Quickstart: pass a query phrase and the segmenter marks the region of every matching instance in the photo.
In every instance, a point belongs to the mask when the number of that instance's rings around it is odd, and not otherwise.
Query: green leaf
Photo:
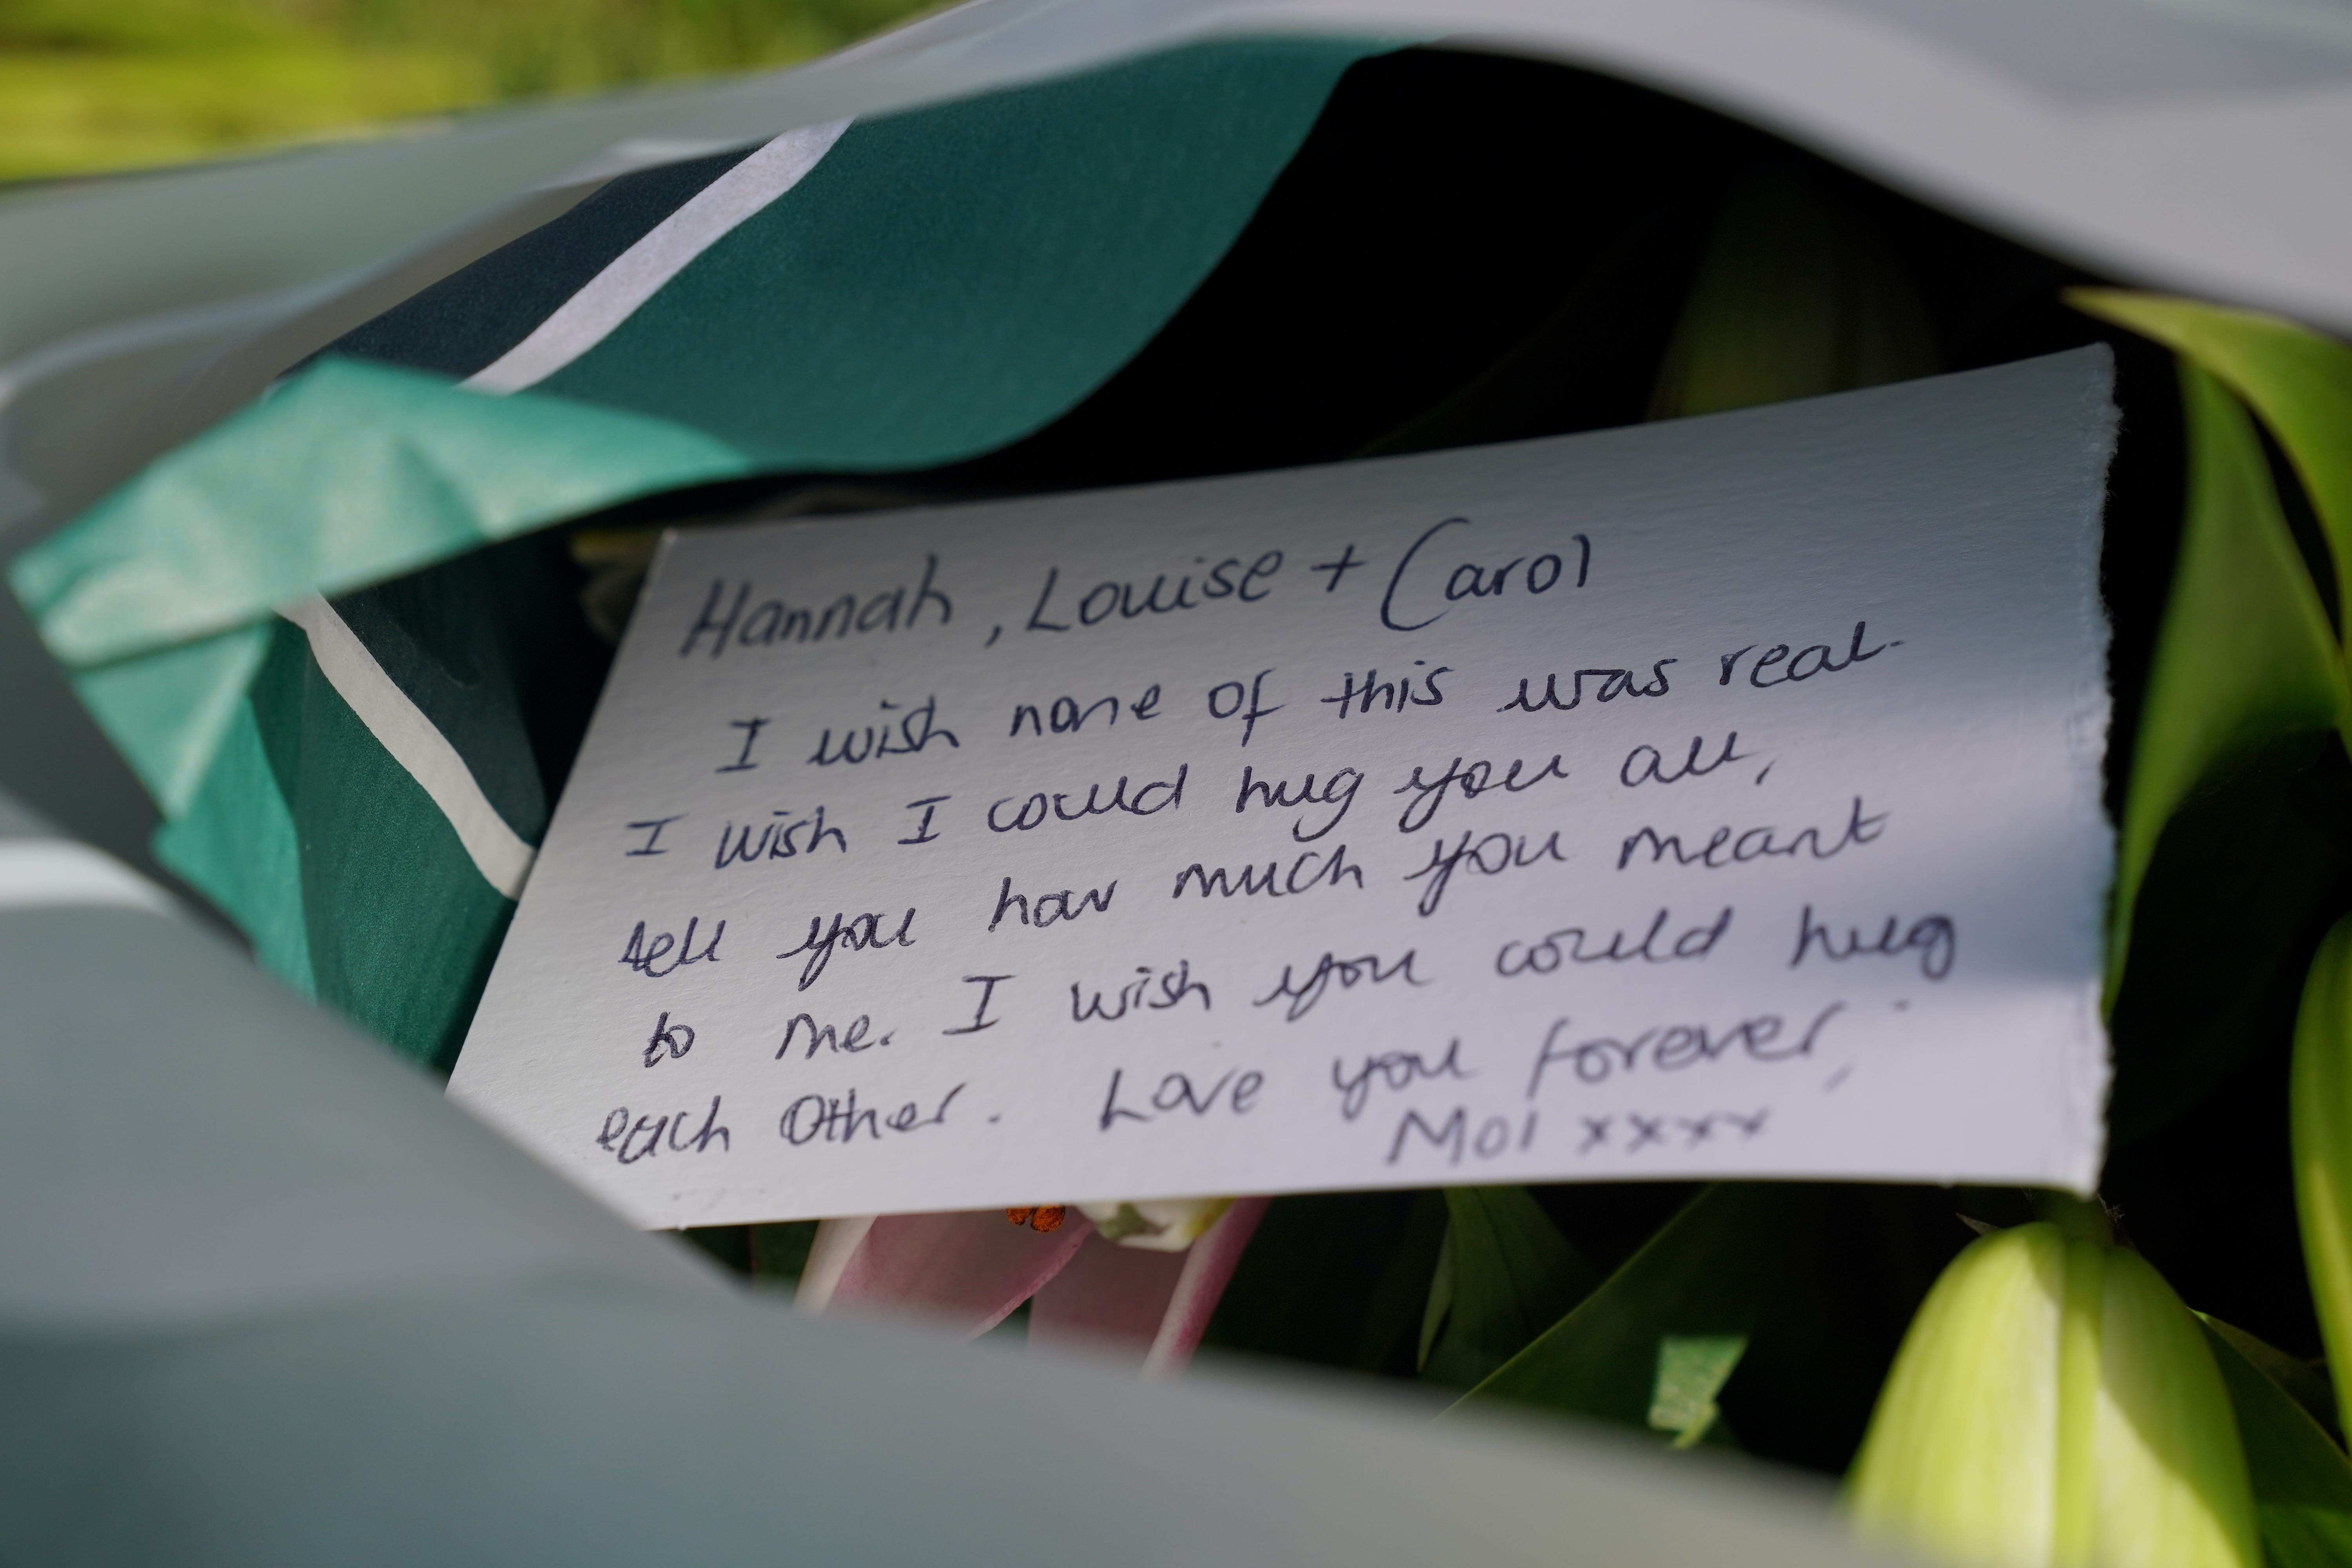
[[[1417,1372],[1425,1372],[1433,1348],[1452,1311],[1454,1281],[1454,1232],[1449,1219],[1443,1232],[1429,1283],[1418,1336],[1415,1366]]]
[[[2204,1323],[2208,1342],[2231,1397],[2247,1461],[2265,1554],[2272,1568],[2339,1568],[2352,1561],[2352,1467],[2307,1411],[2238,1349],[2239,1331],[2209,1319]]]
[[[1648,1426],[1673,1436],[1672,1447],[1678,1449],[1694,1447],[1718,1427],[1720,1412],[1715,1399],[1746,1352],[1748,1342],[1747,1334],[1691,1336],[1665,1335],[1660,1338]]]
[[[1223,1352],[1412,1374],[1412,1339],[1443,1225],[1443,1205],[1433,1194],[1383,1191],[1294,1195],[1279,1198],[1271,1205],[1223,1293],[1202,1342]],[[1423,1197],[1434,1213],[1417,1220]]]
[[[1727,1376],[1736,1361],[1726,1346],[1753,1334],[1785,1279],[1808,1262],[1793,1234],[1804,1209],[1801,1193],[1759,1184],[1714,1186],[1706,1190],[1571,1312],[1472,1389],[1454,1410],[1498,1402],[1538,1406],[1651,1429],[1654,1412],[1688,1403],[1689,1391],[1712,1368]],[[1703,1396],[1710,1405],[1722,1387],[1719,1377]],[[1661,1373],[1670,1373],[1676,1386],[1662,1387]]]
[[[817,1221],[803,1221],[750,1226],[750,1270],[755,1284],[787,1289],[796,1287],[804,1270],[818,1226]]]
[[[2210,773],[2171,813],[2141,885],[2127,963],[2109,1019],[2116,1067],[2106,1115],[2113,1147],[2124,1149],[2179,1121],[2259,1054],[2277,1051],[2291,1035],[2312,952],[2352,890],[2352,773],[2335,731],[2326,730],[2277,736]]]
[[[2331,547],[2339,584],[2338,604],[2352,606],[2352,347],[2281,318],[2176,298],[2109,289],[2075,289],[2066,296],[2076,308],[2163,343],[2213,375],[2253,407],[2277,438],[2308,494]]]
[[[2227,1340],[2239,1353],[2291,1396],[2336,1443],[2341,1444],[2335,1394],[2325,1362],[2298,1358],[2245,1331],[2208,1314],[2199,1314],[2209,1329]]]
[[[2347,1394],[2352,1373],[2352,917],[2346,917],[2325,936],[2311,966],[2294,1030],[2289,1091],[2290,1141],[2297,1213],[2313,1301],[2329,1356],[2340,1408],[2352,1404]]]
[[[1424,1320],[1424,1375],[1433,1381],[1465,1388],[1478,1383],[1570,1311],[1598,1282],[1598,1273],[1560,1234],[1524,1187],[1446,1188],[1449,1229]]]
[[[1424,1325],[1435,1272],[1444,1268],[1444,1246],[1447,1232],[1446,1207],[1440,1192],[1423,1191],[1412,1194],[1397,1237],[1369,1296],[1352,1363],[1358,1371],[1416,1373],[1425,1361],[1432,1331],[1423,1337],[1415,1334]]]
[[[2241,405],[2210,376],[2185,362],[2181,367],[2188,434],[2188,492],[2180,550],[2150,672],[2118,847],[2108,974],[2110,1008],[2124,972],[2138,897],[2159,837],[2185,798],[2204,781],[2275,737],[2336,724],[2345,706],[2343,667],[2322,604],[2284,521],[2252,423]]]
[[[743,1226],[688,1227],[671,1233],[737,1277],[748,1276],[751,1270],[751,1237],[753,1227]]]

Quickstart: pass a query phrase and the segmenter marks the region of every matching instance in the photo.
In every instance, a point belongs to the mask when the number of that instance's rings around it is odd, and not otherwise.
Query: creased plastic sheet
[[[1559,1431],[1420,1427],[1417,1414],[1287,1384],[1145,1388],[1107,1371],[962,1348],[868,1324],[809,1320],[730,1290],[680,1248],[633,1232],[480,1128],[379,1050],[272,985],[211,936],[163,915],[68,904],[0,912],[0,1056],[11,1090],[0,1102],[0,1503],[9,1561],[162,1563],[640,1563],[683,1551],[698,1562],[1222,1563],[1546,1563],[1571,1553],[1633,1564],[1739,1557],[1761,1567],[1864,1561],[1840,1538],[1822,1499]],[[42,826],[0,805],[0,841],[39,836]]]

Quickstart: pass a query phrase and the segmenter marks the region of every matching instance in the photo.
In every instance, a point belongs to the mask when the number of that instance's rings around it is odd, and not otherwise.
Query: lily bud
[[[1935,374],[1938,366],[1933,330],[1893,247],[1843,188],[1796,165],[1776,165],[1759,170],[1735,189],[1716,226],[1690,296],[1668,348],[1652,398],[1651,418],[1679,417],[1870,386]]]
[[[1076,1205],[1106,1239],[1139,1249],[1178,1252],[1185,1250],[1233,1205],[1232,1198],[1207,1198]]]
[[[2260,1568],[2263,1561],[2247,1470],[2230,1397],[2195,1319],[2158,1272],[2136,1252],[2112,1245],[2102,1212],[2031,1224],[1983,1236],[1954,1259],[1925,1300],[1899,1351],[1847,1481],[1846,1505],[1859,1532],[1981,1568]]]

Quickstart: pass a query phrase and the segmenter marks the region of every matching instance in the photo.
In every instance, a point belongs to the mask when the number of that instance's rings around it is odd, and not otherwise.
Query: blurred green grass
[[[425,117],[530,98],[784,64],[832,49],[928,7],[930,0],[0,0],[0,181],[145,167],[336,137],[380,133]]]

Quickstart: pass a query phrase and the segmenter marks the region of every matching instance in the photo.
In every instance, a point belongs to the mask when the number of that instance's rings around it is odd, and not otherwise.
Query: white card
[[[2099,510],[2115,417],[2105,351],[2085,352],[1821,400],[1591,435],[1227,479],[849,519],[678,531],[662,548],[457,1065],[449,1093],[646,1226],[1388,1185],[1738,1175],[2091,1184],[2099,1164],[2106,1056],[2097,1005],[2111,836],[2100,806],[2106,629],[2095,593]]]

